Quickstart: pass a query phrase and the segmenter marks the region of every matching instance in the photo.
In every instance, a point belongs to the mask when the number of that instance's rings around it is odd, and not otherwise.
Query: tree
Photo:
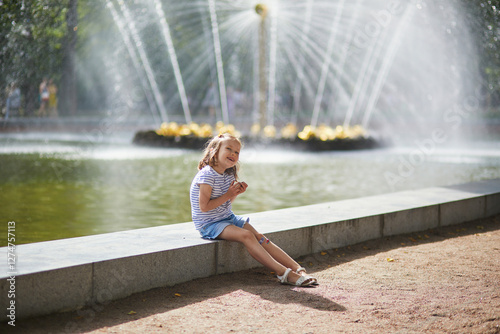
[[[44,77],[50,76],[57,81],[59,77],[59,71],[62,58],[61,45],[65,27],[64,15],[67,1],[41,0],[33,1],[3,0],[0,6],[0,69],[2,74],[0,78],[0,87],[5,87],[14,81],[20,86],[24,99],[23,108],[26,114],[32,114],[37,107],[38,99],[38,85]]]
[[[463,0],[462,2],[466,11],[465,15],[470,26],[479,52],[480,62],[480,69],[484,85],[486,96],[484,103],[487,109],[500,108],[500,0],[476,1]]]

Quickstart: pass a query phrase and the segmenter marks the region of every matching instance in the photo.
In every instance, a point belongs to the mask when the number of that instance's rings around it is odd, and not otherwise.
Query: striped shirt
[[[222,175],[217,172],[210,166],[206,166],[199,171],[193,180],[190,189],[190,195],[192,218],[196,229],[199,230],[206,224],[223,220],[233,214],[231,207],[231,201],[229,200],[218,207],[207,212],[202,212],[199,205],[199,198],[200,184],[207,184],[211,186],[212,190],[210,199],[218,198],[227,192],[231,184],[235,180],[234,175],[225,173]]]

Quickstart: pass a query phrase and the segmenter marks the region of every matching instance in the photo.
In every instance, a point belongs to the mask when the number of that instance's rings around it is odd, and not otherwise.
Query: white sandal
[[[288,281],[288,276],[291,271],[292,273],[292,269],[288,268],[287,268],[284,274],[281,276],[278,275],[277,277],[281,283],[281,284],[285,284],[304,287],[312,285],[315,281],[310,279],[312,279],[312,277],[304,276],[300,276],[297,280],[296,282],[292,282]]]
[[[311,279],[314,281],[310,284],[313,285],[319,285],[317,278],[314,277],[310,275],[307,275],[306,271],[307,270],[303,267],[299,267],[296,271],[297,274],[301,275],[300,272],[303,271],[306,275],[302,275],[302,277],[306,277],[307,279]]]

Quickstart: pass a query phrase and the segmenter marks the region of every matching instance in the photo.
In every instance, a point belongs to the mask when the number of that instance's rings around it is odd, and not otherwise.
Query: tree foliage
[[[1,72],[0,83],[1,87],[5,87],[12,82],[16,82],[20,86],[25,98],[25,107],[28,113],[34,110],[38,93],[38,85],[43,77],[50,76],[57,80],[60,75],[60,66],[62,59],[62,41],[65,35],[65,20],[66,0],[55,1],[51,0],[29,1],[3,0],[0,9],[0,56],[1,60],[0,65]]]
[[[485,106],[488,108],[499,108],[500,104],[500,0],[477,1],[463,0],[462,2],[466,11],[465,15],[478,50],[480,59],[480,69],[485,88],[489,94],[486,94]]]

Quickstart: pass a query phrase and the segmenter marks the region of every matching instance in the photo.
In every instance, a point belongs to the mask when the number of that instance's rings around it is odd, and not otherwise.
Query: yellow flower
[[[298,131],[296,126],[294,124],[290,123],[285,126],[285,127],[281,129],[281,136],[284,138],[288,138],[290,139],[295,137]]]
[[[309,125],[306,125],[302,131],[298,134],[298,137],[303,140],[308,140],[314,137],[315,137],[315,128]]]
[[[264,135],[265,137],[272,138],[276,137],[276,128],[273,126],[272,125],[268,125],[263,129]]]
[[[254,136],[255,135],[259,134],[260,130],[260,125],[258,124],[253,124],[251,128],[251,132]]]

